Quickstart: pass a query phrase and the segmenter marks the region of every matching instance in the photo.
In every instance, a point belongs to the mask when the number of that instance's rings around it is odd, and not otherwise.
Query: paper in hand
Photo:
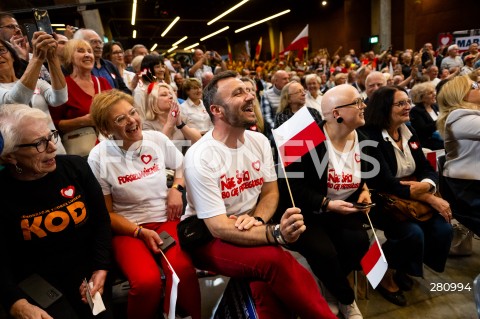
[[[87,283],[87,279],[84,279],[84,283],[86,284],[87,290],[86,296],[90,307],[92,310],[92,314],[95,316],[102,312],[106,310],[100,293],[97,291],[93,297],[91,295],[91,290],[93,287],[93,282]]]

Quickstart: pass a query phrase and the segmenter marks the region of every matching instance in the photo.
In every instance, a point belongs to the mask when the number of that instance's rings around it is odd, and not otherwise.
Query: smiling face
[[[97,33],[91,30],[88,30],[84,31],[84,40],[85,40],[90,43],[91,47],[92,47],[95,58],[95,59],[99,60],[102,56],[103,50],[103,42],[102,40]]]
[[[401,91],[396,91],[394,95],[394,100],[390,114],[391,118],[391,124],[393,127],[397,127],[404,123],[408,122],[410,119],[409,114],[411,109],[411,105],[407,103],[403,103],[406,105],[400,106],[395,104],[397,103],[409,100],[408,96],[405,92]]]
[[[333,117],[333,119],[330,118],[326,121],[332,121],[336,122],[340,116],[343,120],[339,125],[346,126],[353,130],[365,124],[364,114],[366,106],[362,101],[360,104],[360,109],[358,103],[353,103],[360,101],[361,97],[358,91],[353,86],[346,84],[342,85],[336,86],[334,92],[333,90],[328,96],[326,93],[326,103],[331,104]],[[335,107],[344,105],[348,105],[348,106],[337,108]],[[333,92],[334,96],[329,96]],[[322,101],[322,111],[323,109],[323,99]]]
[[[8,74],[12,73],[13,70],[14,72],[14,60],[11,54],[5,46],[1,43],[0,44],[0,53],[4,53],[0,55],[0,72],[3,74]]]
[[[217,84],[218,85],[217,98],[222,102],[217,105],[222,113],[223,109],[223,115],[220,115],[220,120],[222,120],[230,126],[238,128],[248,128],[257,123],[256,116],[254,112],[254,107],[253,103],[254,99],[254,93],[248,91],[245,83],[238,79],[233,77],[220,80]]]
[[[316,96],[317,93],[320,88],[320,85],[317,79],[315,78],[310,78],[306,83],[306,84],[308,90],[311,94]]]
[[[429,90],[425,92],[425,93],[422,97],[422,102],[426,105],[432,105],[436,103],[436,94],[435,90]]]
[[[107,117],[107,129],[108,133],[113,135],[115,140],[123,140],[123,149],[127,149],[135,142],[142,140],[143,137],[141,127],[141,120],[139,115],[131,104],[125,100],[121,100],[110,107]]]
[[[288,86],[289,104],[293,111],[300,109],[299,108],[304,105],[305,105],[306,97],[306,92],[303,87],[300,83],[292,83]]]
[[[195,102],[200,100],[201,98],[202,100],[202,87],[199,85],[192,85],[190,89],[186,92],[188,97],[193,101]]]
[[[80,43],[80,45],[76,47],[73,53],[73,57],[72,61],[73,67],[78,69],[91,71],[93,68],[95,60],[93,53],[93,51],[91,47],[87,45],[81,45]]]
[[[124,53],[121,47],[115,44],[113,44],[111,50],[111,58],[112,62],[116,65],[124,65]]]
[[[10,40],[14,35],[21,36],[22,36],[22,32],[15,18],[14,18],[6,16],[1,19],[0,20],[0,26],[4,27],[0,29],[0,38],[4,40],[5,41],[10,41]]]
[[[17,175],[17,179],[28,180],[34,180],[42,177],[56,169],[56,163],[55,158],[57,148],[54,143],[50,141],[45,151],[40,154],[35,146],[20,147],[16,151],[9,155],[9,163],[17,166],[22,169],[22,173]],[[20,144],[31,144],[36,143],[43,139],[46,139],[51,133],[51,131],[46,120],[40,120],[36,118],[25,118],[20,124],[23,128],[23,135],[19,143]]]
[[[165,75],[165,65],[162,63],[160,63],[154,66],[154,72],[157,79],[159,79],[163,80]]]

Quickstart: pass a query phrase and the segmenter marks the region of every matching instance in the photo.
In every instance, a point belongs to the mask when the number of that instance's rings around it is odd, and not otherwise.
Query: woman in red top
[[[89,43],[83,40],[69,40],[64,50],[65,67],[70,74],[66,79],[68,90],[68,101],[64,104],[55,108],[50,108],[50,112],[56,126],[62,134],[62,139],[68,154],[74,154],[83,156],[87,156],[90,150],[95,145],[96,139],[94,124],[90,116],[90,107],[93,97],[98,93],[102,91],[112,89],[107,80],[101,77],[97,77],[91,74],[95,61],[92,48]]]

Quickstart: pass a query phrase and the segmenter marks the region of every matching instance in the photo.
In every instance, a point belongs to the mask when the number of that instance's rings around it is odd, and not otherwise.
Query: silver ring
[[[297,227],[294,221],[291,225],[295,232],[297,229]]]

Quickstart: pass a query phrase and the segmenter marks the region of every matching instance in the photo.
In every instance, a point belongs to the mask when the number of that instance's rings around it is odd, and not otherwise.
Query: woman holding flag
[[[363,228],[363,215],[369,211],[368,205],[359,209],[359,205],[371,203],[369,190],[361,173],[369,170],[369,165],[360,151],[360,143],[366,138],[355,130],[364,124],[364,110],[366,106],[355,88],[350,85],[335,86],[322,97],[322,111],[325,119],[322,123],[316,110],[304,107],[305,92],[300,84],[292,82],[283,89],[281,101],[288,100],[291,106],[277,116],[274,134],[281,159],[289,178],[279,178],[280,200],[277,212],[283,212],[287,206],[291,208],[293,199],[304,215],[306,230],[290,248],[300,253],[305,257],[313,271],[333,297],[324,291],[324,295],[332,311],[336,314],[340,311],[345,318],[361,319],[362,316],[354,300],[354,293],[347,279],[347,275],[353,270],[359,268],[361,259],[367,251],[369,246],[368,236]],[[292,131],[299,130],[301,126],[309,130],[308,134],[299,133],[293,135],[307,138],[293,140],[290,148],[287,142],[282,144],[281,137],[292,136]],[[295,110],[297,102],[301,102],[303,96],[303,104]],[[317,132],[311,132],[312,126]],[[299,153],[300,148],[305,151]]]
[[[117,90],[111,90],[95,96],[91,108],[91,116],[98,130],[108,138],[97,145],[90,153],[88,161],[102,188],[106,205],[111,217],[111,223],[114,234],[113,247],[115,258],[120,268],[129,281],[131,287],[128,297],[127,315],[129,319],[137,318],[148,319],[156,318],[162,298],[162,281],[158,263],[163,268],[166,278],[164,311],[169,314],[170,319],[175,312],[176,287],[178,283],[178,306],[194,319],[200,319],[200,290],[195,270],[189,256],[176,244],[167,249],[161,246],[166,238],[159,237],[164,230],[178,242],[177,228],[183,207],[182,195],[184,182],[183,175],[183,156],[165,135],[155,131],[142,131],[141,119],[131,96]],[[176,170],[172,188],[167,189],[165,168]]]

